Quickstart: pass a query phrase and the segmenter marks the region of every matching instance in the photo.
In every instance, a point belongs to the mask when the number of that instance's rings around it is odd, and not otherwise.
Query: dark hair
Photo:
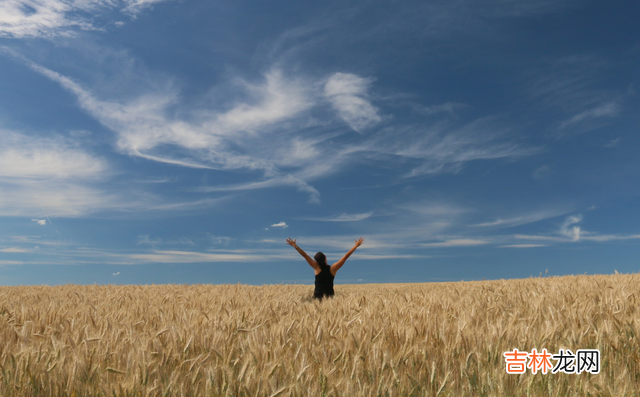
[[[314,257],[315,261],[319,264],[321,268],[325,266],[327,266],[326,257],[322,252],[317,252]]]

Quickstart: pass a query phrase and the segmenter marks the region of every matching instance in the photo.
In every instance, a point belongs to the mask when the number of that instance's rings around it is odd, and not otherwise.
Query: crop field
[[[49,286],[0,287],[0,396],[588,396],[640,396],[640,358],[639,327],[640,275],[617,275],[573,276],[491,281],[411,284],[336,285],[336,297],[319,302],[311,300],[312,285],[248,285]],[[545,349],[551,354],[558,354],[559,349],[598,349],[600,353],[599,373],[535,373],[508,374],[504,353],[515,349],[528,352]]]

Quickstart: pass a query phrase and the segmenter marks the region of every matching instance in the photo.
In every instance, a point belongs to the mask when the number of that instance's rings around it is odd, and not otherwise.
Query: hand
[[[362,245],[364,241],[364,240],[362,237],[358,239],[355,242],[355,247],[358,247]]]
[[[296,239],[287,238],[286,243],[291,246],[295,248],[297,248]]]

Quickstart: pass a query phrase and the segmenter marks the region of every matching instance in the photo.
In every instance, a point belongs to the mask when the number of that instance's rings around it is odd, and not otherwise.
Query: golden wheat
[[[640,345],[638,339],[640,275],[635,275],[577,276],[500,281],[411,284],[336,285],[336,297],[320,302],[311,299],[312,285],[245,286],[241,285],[62,286],[0,287],[0,396],[433,396],[563,396],[572,395],[633,396],[640,390]],[[600,374],[506,374],[503,353],[514,348],[527,351],[545,348],[553,355],[562,349],[599,349],[602,356]]]

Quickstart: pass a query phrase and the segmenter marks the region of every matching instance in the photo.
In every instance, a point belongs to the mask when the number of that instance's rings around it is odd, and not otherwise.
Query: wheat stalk
[[[480,396],[593,395],[634,396],[640,388],[640,345],[638,341],[640,274],[604,276],[576,276],[473,282],[413,284],[337,285],[335,298],[319,302],[311,300],[312,287],[303,285],[248,286],[244,285],[61,286],[0,287],[0,396],[116,395],[129,396],[323,396]],[[601,353],[600,374],[506,374],[503,352],[515,348],[526,351],[545,348],[555,354],[560,349],[599,349]]]

